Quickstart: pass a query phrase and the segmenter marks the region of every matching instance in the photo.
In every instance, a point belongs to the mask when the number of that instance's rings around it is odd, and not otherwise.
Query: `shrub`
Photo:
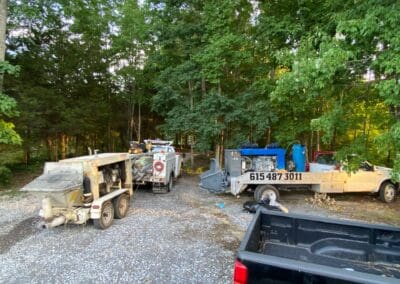
[[[9,184],[11,179],[12,173],[10,169],[3,165],[0,165],[0,183],[1,185],[5,185]]]

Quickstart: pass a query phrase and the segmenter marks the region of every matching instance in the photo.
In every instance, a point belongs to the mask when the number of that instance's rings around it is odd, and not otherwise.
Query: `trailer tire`
[[[379,191],[379,198],[384,202],[389,203],[394,202],[397,196],[397,190],[395,185],[391,182],[388,181],[381,184]]]
[[[100,218],[98,219],[94,219],[93,221],[96,228],[104,230],[105,229],[106,229],[112,225],[114,217],[114,208],[111,202],[110,201],[106,201],[102,206]]]
[[[126,216],[129,209],[130,198],[129,197],[127,194],[122,194],[113,200],[114,210],[114,217],[117,219],[121,219],[125,217]]]
[[[254,199],[258,202],[268,197],[271,199],[275,198],[275,201],[279,201],[279,192],[275,186],[269,185],[258,185],[255,190],[254,195]]]

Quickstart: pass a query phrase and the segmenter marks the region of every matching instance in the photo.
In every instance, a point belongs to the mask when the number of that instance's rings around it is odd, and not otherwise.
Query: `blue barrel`
[[[305,172],[306,162],[306,151],[305,146],[298,144],[294,144],[292,148],[292,158],[295,165],[295,170],[298,172]]]

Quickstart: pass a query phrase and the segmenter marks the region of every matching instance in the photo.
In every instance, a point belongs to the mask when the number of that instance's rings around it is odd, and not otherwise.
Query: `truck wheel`
[[[395,186],[393,183],[389,182],[384,182],[381,186],[379,191],[379,195],[380,199],[384,202],[389,203],[393,202],[396,198],[397,191]]]
[[[173,174],[171,174],[169,180],[168,184],[166,186],[167,192],[171,192],[171,191],[173,187]]]
[[[124,218],[127,214],[129,207],[130,198],[129,197],[127,194],[122,194],[113,200],[113,201],[115,216],[113,216],[117,219],[121,219]]]
[[[106,229],[111,226],[112,223],[114,218],[114,209],[112,203],[109,201],[108,201],[104,203],[101,210],[101,214],[99,219],[94,219],[94,225],[99,229]]]
[[[254,198],[257,202],[261,202],[259,201],[269,198],[270,200],[275,199],[275,201],[278,201],[279,199],[279,191],[274,186],[270,185],[258,185],[255,190],[254,194]]]

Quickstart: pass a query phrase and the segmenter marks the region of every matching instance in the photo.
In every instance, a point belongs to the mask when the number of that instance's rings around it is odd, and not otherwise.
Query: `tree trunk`
[[[221,167],[222,165],[223,167],[222,163],[223,159],[223,150],[224,144],[223,146],[224,140],[224,131],[222,130],[219,136],[219,138],[216,147],[216,161],[218,161]],[[222,90],[220,81],[218,81],[218,93],[221,97],[222,93]],[[217,121],[218,123],[218,120]]]
[[[141,104],[139,101],[138,106],[138,133],[137,135],[138,139],[138,143],[142,142],[141,141],[141,126],[142,122],[141,115]]]
[[[309,161],[312,161],[313,159],[313,154],[314,144],[313,146],[314,140],[313,142],[314,136],[314,131],[311,131],[310,140],[310,144],[308,154],[309,154],[308,157]]]
[[[78,156],[79,150],[79,135],[76,135],[75,138],[75,151],[74,156]]]
[[[193,113],[194,104],[192,83],[190,80],[188,83],[189,93],[190,105],[190,109]],[[191,167],[193,170],[194,166],[194,153],[193,149],[194,145],[193,146],[194,141],[191,141],[190,146],[190,161]],[[202,82],[203,84],[203,79]]]
[[[201,80],[201,87],[202,95],[204,96],[206,93],[206,82],[204,77],[202,77]]]
[[[219,164],[220,158],[220,145],[218,142],[215,147],[215,159]],[[220,166],[222,166],[221,164]]]
[[[55,139],[55,143],[56,143],[54,147],[54,151],[55,151],[54,155],[55,157],[55,161],[58,161],[59,159],[59,136],[57,132]]]
[[[135,81],[133,81],[130,94],[130,102],[131,104],[130,109],[131,107],[130,116],[130,131],[131,135],[129,139],[132,141],[134,140],[134,133],[136,133],[136,137],[138,137],[138,130],[136,129],[135,120],[135,106],[134,99],[136,91],[136,86]]]
[[[5,60],[6,42],[6,34],[7,14],[7,9],[8,5],[7,0],[0,0],[0,61],[4,61]],[[0,76],[0,94],[3,90],[3,79],[4,77],[2,73]]]
[[[220,149],[219,149],[220,151],[219,160],[220,158],[219,163],[222,167],[223,166],[224,154],[224,137],[225,139],[224,134],[225,136],[224,131],[223,129],[221,135]]]
[[[63,134],[60,135],[61,151],[61,159],[65,159],[67,156],[68,143],[68,139],[67,135]]]
[[[28,146],[26,149],[25,147],[25,163],[27,166],[30,162],[30,160],[31,156],[30,151]]]
[[[54,160],[52,158],[52,139],[49,137],[47,137],[46,142],[47,154],[48,158],[46,158],[50,161]]]

